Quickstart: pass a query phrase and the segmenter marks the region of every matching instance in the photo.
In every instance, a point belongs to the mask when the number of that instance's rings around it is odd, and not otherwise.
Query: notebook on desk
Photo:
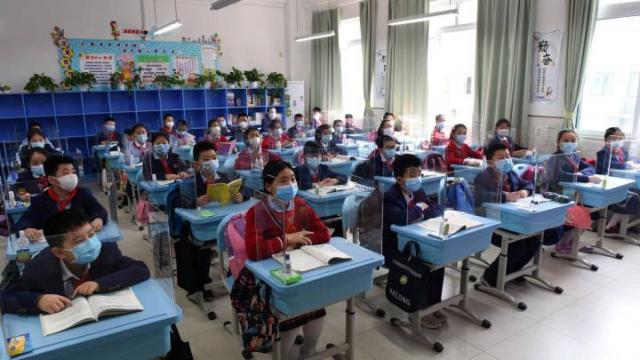
[[[337,192],[353,190],[355,187],[353,183],[349,183],[342,185],[338,185],[324,186],[317,188],[317,190],[316,194],[319,196],[328,195],[326,194]]]
[[[448,236],[464,230],[482,225],[482,223],[470,218],[467,213],[451,210],[446,210],[444,216],[446,219],[449,226]],[[440,233],[441,226],[443,223],[443,217],[438,217],[429,219],[418,224],[422,228],[426,230],[431,234],[439,237],[444,235]]]
[[[351,260],[353,258],[329,244],[321,244],[319,245],[307,245],[296,250],[288,251],[290,258],[292,270],[299,272],[305,272],[319,268]],[[284,263],[284,253],[273,254],[272,256],[276,261],[282,264]]]

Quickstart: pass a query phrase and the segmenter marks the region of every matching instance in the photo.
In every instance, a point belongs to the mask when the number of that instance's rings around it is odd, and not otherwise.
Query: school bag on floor
[[[245,230],[246,224],[244,214],[235,214],[228,222],[224,229],[225,233],[224,241],[226,242],[226,248],[229,256],[228,263],[229,270],[231,273],[234,279],[238,279],[247,259],[244,236],[245,238]]]
[[[428,284],[428,275],[430,270],[428,266],[414,254],[419,254],[420,250],[420,246],[415,241],[409,241],[405,246],[403,250],[394,252],[393,257],[389,265],[389,270],[386,291],[386,296],[389,301],[404,311],[410,313],[425,309],[429,305]]]

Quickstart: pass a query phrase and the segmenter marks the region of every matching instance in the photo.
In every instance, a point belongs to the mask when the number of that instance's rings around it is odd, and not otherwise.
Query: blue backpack
[[[456,210],[472,214],[474,213],[474,198],[467,183],[464,179],[460,179],[448,184],[447,191],[447,207],[452,208]]]

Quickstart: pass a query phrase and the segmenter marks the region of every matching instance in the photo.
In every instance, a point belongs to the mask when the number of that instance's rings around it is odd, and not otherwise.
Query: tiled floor
[[[540,359],[546,360],[591,359],[640,359],[640,353],[637,341],[640,326],[640,247],[608,239],[605,244],[625,254],[623,261],[596,255],[586,255],[601,268],[598,272],[592,272],[549,257],[546,251],[544,255],[542,274],[547,279],[564,288],[563,295],[554,294],[531,285],[523,287],[509,287],[510,292],[529,305],[524,313],[488,295],[470,289],[469,308],[481,317],[489,319],[493,325],[490,329],[484,329],[450,313],[449,324],[439,330],[427,332],[445,346],[444,352],[437,354],[413,338],[410,334],[390,325],[388,317],[403,315],[385,300],[383,288],[374,288],[370,294],[372,299],[388,312],[386,319],[379,319],[363,311],[358,311],[356,323],[356,359],[422,359],[426,358],[447,359],[501,360]],[[179,325],[183,338],[189,341],[196,359],[241,359],[239,342],[223,328],[223,321],[230,320],[230,304],[227,296],[220,294],[213,303],[219,319],[209,321],[198,308],[187,300],[184,292],[176,288],[176,300],[184,312],[184,319]],[[142,238],[143,233],[138,231],[121,211],[121,227],[126,237],[119,245],[128,256],[141,258],[151,264],[150,246]],[[344,336],[344,303],[327,307],[328,312],[320,345],[341,340]],[[457,273],[447,270],[445,293],[457,288],[459,277]],[[495,247],[484,254],[485,259],[493,259],[496,253]],[[482,268],[473,265],[472,272],[481,274]],[[270,357],[262,355],[255,358],[266,359]]]

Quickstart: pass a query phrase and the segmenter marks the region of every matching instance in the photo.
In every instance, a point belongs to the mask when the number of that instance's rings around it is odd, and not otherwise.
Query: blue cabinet
[[[225,116],[230,126],[237,125],[237,114],[246,113],[253,119],[258,118],[265,119],[268,107],[274,106],[278,112],[282,114],[284,126],[287,127],[284,104],[285,90],[280,88],[260,89],[231,88],[229,89],[178,89],[118,91],[105,91],[8,94],[0,94],[0,156],[5,159],[14,157],[19,143],[25,138],[28,123],[35,121],[40,123],[45,134],[56,146],[60,146],[66,153],[71,154],[81,150],[85,159],[84,171],[89,172],[92,159],[91,148],[96,142],[96,134],[101,130],[104,119],[108,116],[112,116],[116,119],[119,132],[138,123],[144,123],[150,132],[156,131],[162,126],[162,117],[167,114],[172,114],[176,120],[185,119],[188,123],[191,131],[200,138],[206,131],[208,121],[219,115]]]

